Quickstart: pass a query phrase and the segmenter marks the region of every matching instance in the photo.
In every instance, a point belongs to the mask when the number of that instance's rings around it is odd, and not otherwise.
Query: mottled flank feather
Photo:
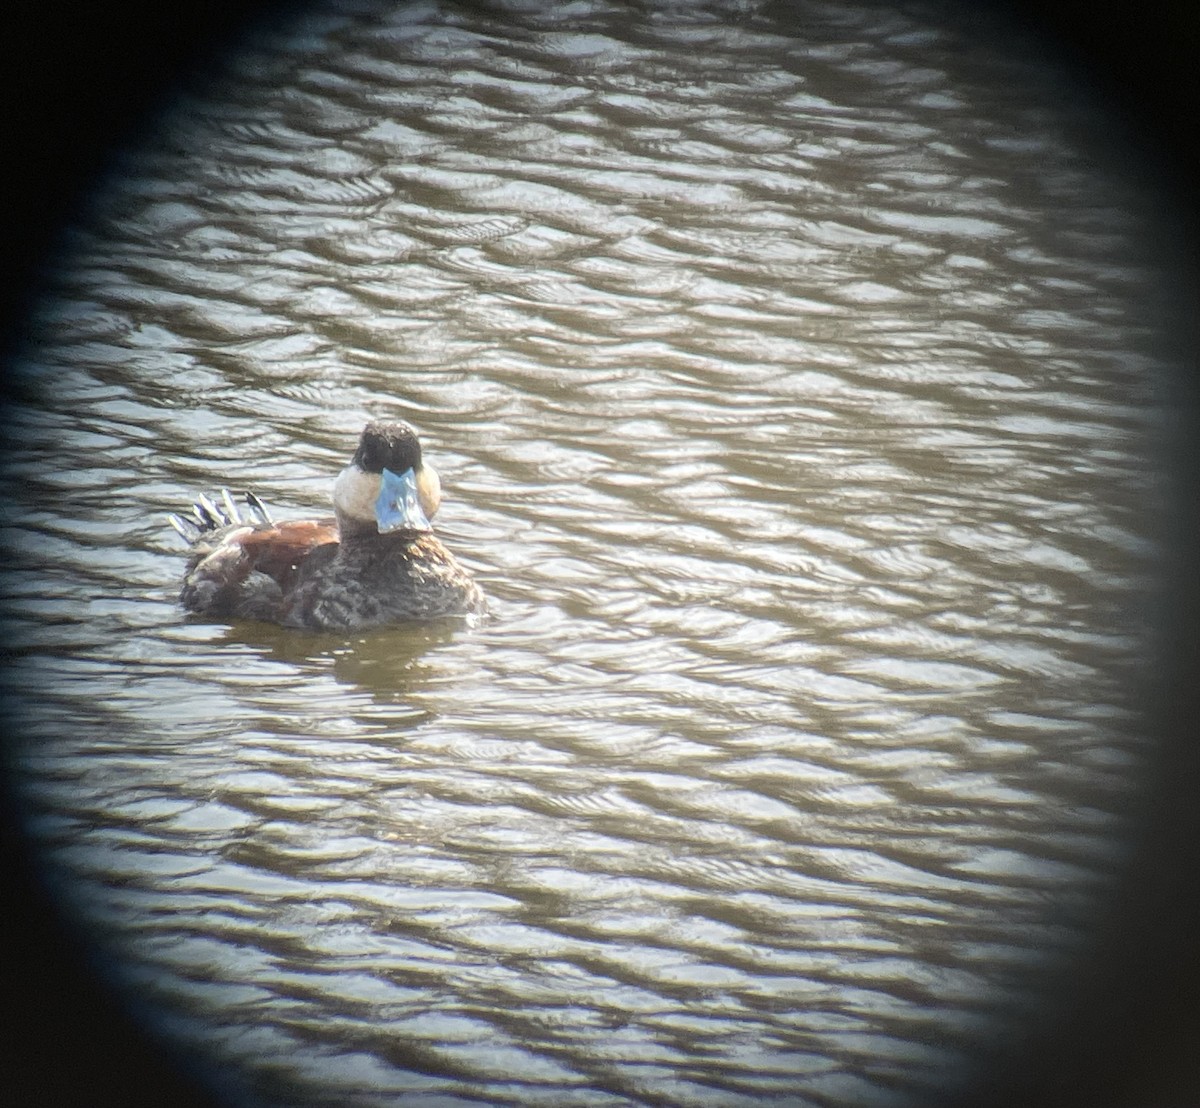
[[[487,607],[481,590],[443,544],[433,534],[378,536],[379,542],[351,542],[343,544],[333,563],[323,572],[307,576],[288,601],[286,624],[346,630],[409,620],[427,620],[445,616],[483,613]]]

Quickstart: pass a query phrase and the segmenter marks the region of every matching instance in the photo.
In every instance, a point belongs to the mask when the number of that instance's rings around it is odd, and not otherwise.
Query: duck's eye
[[[412,467],[399,476],[384,467],[381,476],[381,488],[374,506],[378,531],[383,534],[402,529],[418,531],[431,531],[432,527],[420,504],[415,473]]]

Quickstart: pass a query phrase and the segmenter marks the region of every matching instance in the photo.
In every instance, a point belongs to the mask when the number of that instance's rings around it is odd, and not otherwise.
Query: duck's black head
[[[368,422],[362,433],[351,463],[367,473],[380,475],[385,467],[398,475],[410,469],[419,472],[422,467],[422,454],[420,442],[415,429],[405,421],[398,420]]]
[[[362,433],[354,456],[334,483],[333,501],[344,536],[350,531],[375,531],[382,533],[400,530],[428,530],[440,503],[440,481],[435,468],[423,462],[420,442],[414,428],[403,420],[381,420],[368,423]]]

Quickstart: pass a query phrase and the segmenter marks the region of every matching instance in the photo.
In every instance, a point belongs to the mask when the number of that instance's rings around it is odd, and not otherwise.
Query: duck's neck
[[[335,510],[340,542],[344,545],[353,545],[379,536],[378,528],[374,520],[368,521],[358,519],[343,512]]]
[[[377,547],[381,544],[406,543],[418,538],[423,532],[404,528],[381,535],[374,521],[365,521],[335,510],[340,542],[344,547],[357,547],[366,544]]]

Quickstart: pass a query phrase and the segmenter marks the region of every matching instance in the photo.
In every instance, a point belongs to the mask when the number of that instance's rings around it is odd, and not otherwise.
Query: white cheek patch
[[[340,514],[360,522],[376,522],[375,502],[380,493],[381,480],[379,475],[368,474],[354,464],[344,468],[335,481],[332,496],[333,505]]]
[[[440,479],[437,472],[432,465],[425,463],[416,478],[418,496],[421,507],[427,520],[431,520],[437,512],[440,505],[441,495]]]
[[[401,529],[427,532],[433,529],[421,506],[416,475],[411,467],[399,476],[384,467],[382,474],[379,493],[374,505],[374,514],[378,530],[382,534]]]

